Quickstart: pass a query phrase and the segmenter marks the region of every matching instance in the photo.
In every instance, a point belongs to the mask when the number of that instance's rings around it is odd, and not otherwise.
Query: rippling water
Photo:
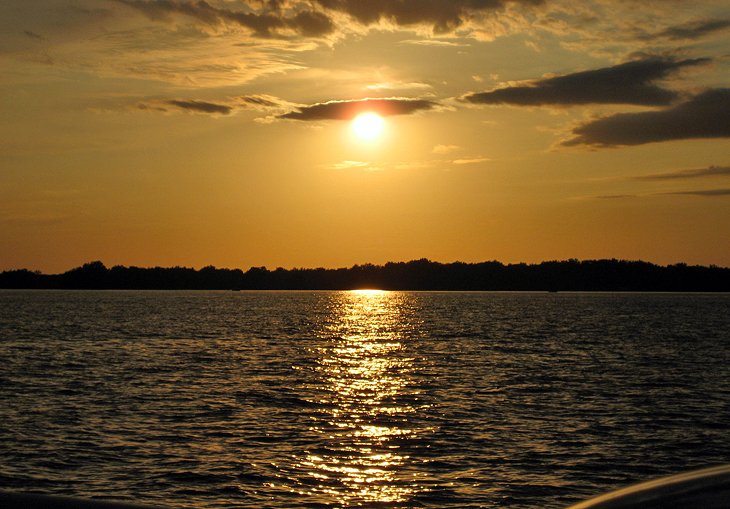
[[[0,486],[16,490],[126,499],[168,507],[227,508],[441,507],[499,507],[556,508],[624,484],[695,467],[730,462],[730,295],[435,293],[385,292],[106,292],[1,291],[0,296]]]

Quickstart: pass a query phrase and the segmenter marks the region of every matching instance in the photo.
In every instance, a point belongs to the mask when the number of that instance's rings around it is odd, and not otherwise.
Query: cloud
[[[332,21],[326,14],[316,11],[299,11],[294,16],[286,17],[275,5],[261,13],[245,11],[239,11],[215,7],[203,0],[192,2],[177,0],[115,0],[118,2],[138,10],[154,21],[165,21],[170,19],[173,14],[188,16],[206,25],[213,26],[224,24],[232,24],[244,27],[252,31],[255,36],[266,38],[281,35],[282,32],[291,31],[307,37],[318,37],[326,35],[334,31],[334,25]]]
[[[136,109],[144,111],[157,112],[167,112],[168,110],[167,108],[161,105],[152,104],[152,103],[141,102],[136,105]],[[97,108],[96,111],[111,111],[109,110],[101,109]]]
[[[305,16],[296,17],[297,11],[288,9],[282,14],[274,12],[271,16],[289,19],[292,26],[275,31],[270,38],[257,37],[252,31],[234,22],[213,17],[206,23],[196,18],[169,10],[170,6],[187,4],[194,8],[200,6],[199,0],[150,2],[140,1],[138,8],[118,0],[36,0],[8,0],[0,3],[0,58],[9,57],[7,63],[15,69],[39,63],[53,63],[57,69],[114,79],[141,79],[147,82],[151,93],[163,93],[164,83],[172,83],[186,90],[202,87],[237,86],[262,77],[304,68],[301,52],[317,47],[321,40],[300,35],[312,22]],[[265,9],[249,0],[252,8],[247,8],[242,0],[207,0],[207,4],[215,8],[262,13]],[[22,73],[9,70],[1,76],[4,82],[23,80]],[[160,12],[152,12],[152,7],[158,4]]]
[[[257,95],[249,95],[236,98],[244,107],[259,110],[268,110],[286,108],[290,108],[292,104],[277,97],[265,94],[259,94]]]
[[[638,196],[639,195],[627,194],[615,194],[613,195],[600,195],[593,197],[593,198],[601,200],[619,200],[624,199],[637,198]]]
[[[474,104],[509,104],[522,106],[557,105],[607,104],[630,104],[650,106],[659,106],[668,104],[678,97],[678,93],[659,86],[653,83],[684,67],[706,63],[710,60],[705,58],[678,60],[668,58],[656,57],[632,61],[610,67],[580,72],[538,80],[525,85],[519,85],[499,88],[484,92],[467,94],[463,99]]]
[[[170,100],[165,103],[183,110],[200,113],[217,114],[227,115],[231,113],[232,107],[228,105],[196,100]]]
[[[363,88],[366,90],[388,90],[392,91],[399,90],[429,90],[433,88],[430,84],[421,82],[389,81],[391,82],[381,82],[368,85]]]
[[[627,194],[601,195],[577,198],[580,199],[612,200],[637,199],[641,199],[665,196],[691,196],[704,197],[708,198],[730,196],[730,188],[717,188],[719,189],[685,190],[664,192],[641,194]]]
[[[330,120],[349,120],[361,113],[367,111],[372,111],[384,116],[402,115],[435,108],[438,104],[432,101],[421,99],[395,98],[385,98],[383,99],[372,99],[337,101],[332,101],[299,107],[295,110],[279,116],[279,118],[307,121]]]
[[[692,196],[709,197],[726,196],[730,196],[730,188],[723,188],[719,189],[696,190],[688,191],[681,191],[661,193],[667,195],[685,195]]]
[[[503,9],[509,4],[536,5],[544,4],[543,0],[387,0],[314,0],[317,4],[328,9],[346,13],[363,25],[372,25],[384,20],[400,26],[425,25],[430,25],[435,33],[443,33],[451,31],[463,25],[474,15],[481,12],[495,12]]]
[[[360,169],[371,169],[373,164],[369,162],[349,160],[345,160],[340,162],[332,164],[329,168],[336,170],[351,169],[355,168]]]
[[[561,48],[601,58],[615,59],[621,55],[627,55],[640,51],[666,54],[685,50],[680,43],[695,41],[712,36],[726,35],[721,25],[729,18],[727,9],[717,9],[724,0],[704,0],[689,2],[678,0],[591,0],[583,2],[572,2],[568,0],[549,0],[544,9],[534,10],[528,15],[522,17],[530,24],[514,27],[522,32],[531,34],[536,42],[546,50],[550,47],[543,35],[548,34],[559,39]],[[706,51],[721,50],[719,46],[707,47]]]
[[[403,44],[419,46],[444,47],[448,48],[455,47],[468,47],[471,45],[452,41],[441,40],[437,39],[418,39],[416,40],[404,40],[399,42],[399,44]]]
[[[681,40],[695,40],[712,33],[724,30],[730,27],[730,19],[707,19],[705,20],[697,20],[675,26],[669,27],[657,33],[644,35],[639,39],[648,40],[659,39],[663,38],[676,41]]]
[[[667,180],[680,180],[707,177],[730,177],[730,166],[711,166],[703,168],[680,170],[671,172],[657,173],[632,177],[632,180],[654,181]]]
[[[730,88],[708,90],[681,104],[659,111],[617,114],[591,121],[573,129],[574,138],[562,142],[563,146],[587,145],[610,147],[626,145],[637,145],[649,143],[675,140],[692,139],[730,138]]]
[[[207,101],[191,99],[146,100],[135,104],[136,109],[145,111],[166,113],[172,110],[213,115],[228,115],[240,110],[251,110],[273,112],[285,111],[291,108],[293,104],[274,96],[262,94],[233,97],[216,101]]]
[[[450,153],[458,150],[462,147],[456,145],[452,145],[438,144],[432,149],[432,153],[442,155]]]
[[[403,171],[418,170],[433,167],[433,161],[419,161],[397,162],[387,163],[383,162],[376,164],[372,162],[349,160],[344,160],[324,167],[333,170],[357,170],[370,172],[389,171]]]
[[[26,36],[30,38],[35,39],[43,40],[45,38],[40,35],[32,31],[28,30],[24,30],[23,32]]]
[[[457,159],[452,161],[452,164],[459,165],[477,164],[479,163],[486,162],[490,160],[489,158],[479,157],[475,158],[471,158]]]
[[[334,31],[334,25],[331,19],[326,15],[320,12],[312,11],[303,11],[298,13],[292,18],[284,21],[286,24],[302,35],[310,37],[318,37],[326,35]]]

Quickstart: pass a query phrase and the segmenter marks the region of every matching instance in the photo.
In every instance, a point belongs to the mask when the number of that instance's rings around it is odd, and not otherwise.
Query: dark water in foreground
[[[730,295],[281,292],[1,292],[0,297],[0,487],[35,492],[118,498],[171,507],[272,508],[325,507],[556,508],[632,482],[692,468],[730,462]]]

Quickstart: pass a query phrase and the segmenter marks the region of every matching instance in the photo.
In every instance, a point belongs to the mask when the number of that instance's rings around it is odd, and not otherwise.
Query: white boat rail
[[[605,494],[569,507],[568,509],[730,509],[730,465],[724,465],[684,473],[645,482]]]

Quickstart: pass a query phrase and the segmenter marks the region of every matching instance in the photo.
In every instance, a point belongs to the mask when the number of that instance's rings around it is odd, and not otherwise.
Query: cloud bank
[[[602,104],[629,104],[649,106],[661,106],[669,104],[678,97],[678,93],[655,84],[655,82],[685,67],[707,63],[710,59],[702,58],[679,60],[665,58],[648,58],[629,62],[610,67],[569,74],[535,81],[529,84],[495,89],[484,92],[467,94],[463,99],[474,104],[508,104],[520,106]]]
[[[579,126],[573,130],[574,138],[561,142],[564,146],[587,145],[610,147],[689,139],[730,138],[730,88],[709,90],[696,96],[688,101],[661,111],[654,111],[618,114],[594,120]]]
[[[385,23],[400,27],[428,27],[436,34],[449,33],[483,19],[485,15],[507,11],[511,5],[528,8],[545,4],[548,0],[240,0],[236,2],[220,0],[111,0],[141,12],[151,20],[164,22],[172,20],[174,16],[184,16],[206,26],[236,25],[249,29],[255,37],[267,38],[294,35],[308,37],[323,37],[349,25],[370,26]]]
[[[435,108],[438,104],[430,100],[402,98],[386,98],[384,99],[371,99],[340,101],[332,101],[300,107],[295,110],[279,116],[278,118],[306,121],[335,120],[351,120],[360,113],[372,111],[383,116],[404,115]]]

